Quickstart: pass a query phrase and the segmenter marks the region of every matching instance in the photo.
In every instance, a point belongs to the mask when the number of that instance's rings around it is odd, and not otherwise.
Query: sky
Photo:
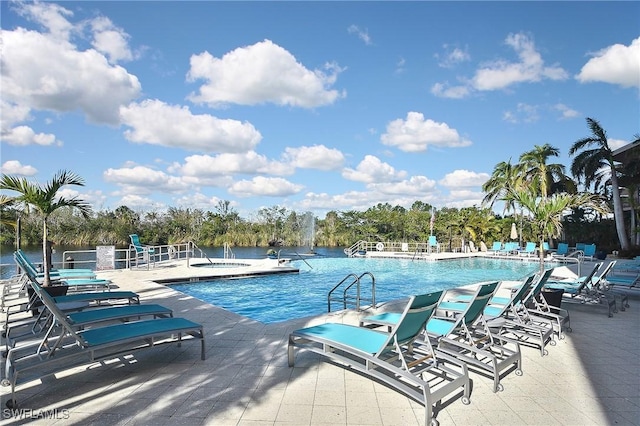
[[[253,217],[261,208],[281,207],[322,217],[329,211],[365,210],[382,202],[409,208],[417,200],[439,208],[481,206],[483,185],[500,161],[518,162],[520,154],[547,143],[561,150],[559,157],[550,161],[564,164],[570,174],[569,149],[574,142],[591,134],[585,120],[588,116],[600,122],[614,149],[631,142],[640,130],[640,2],[148,2],[144,1],[26,2],[1,1],[0,170],[44,184],[59,170],[70,170],[85,179],[85,187],[64,187],[59,194],[89,201],[95,210],[113,210],[123,205],[139,212],[163,211],[170,207],[213,210],[225,201],[243,217]]]

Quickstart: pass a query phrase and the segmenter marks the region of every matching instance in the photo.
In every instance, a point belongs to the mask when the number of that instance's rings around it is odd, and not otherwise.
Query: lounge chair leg
[[[294,357],[295,359],[294,350],[292,339],[290,335],[289,339],[288,350],[288,365],[289,367],[293,367],[294,365]]]

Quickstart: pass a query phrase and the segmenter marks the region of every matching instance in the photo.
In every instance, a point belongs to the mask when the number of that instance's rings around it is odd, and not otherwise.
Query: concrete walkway
[[[101,272],[99,277],[112,279],[118,288],[139,292],[144,303],[158,303],[174,309],[174,314],[204,324],[207,342],[207,360],[200,361],[198,343],[185,342],[182,347],[168,346],[142,351],[102,365],[98,363],[84,365],[44,379],[19,385],[17,395],[19,410],[2,410],[1,424],[166,425],[416,425],[423,424],[424,408],[418,404],[376,382],[325,361],[318,355],[297,351],[296,367],[287,367],[287,337],[292,330],[311,324],[334,321],[357,324],[358,317],[353,311],[274,324],[263,324],[197,300],[150,280],[175,273],[156,269]],[[598,305],[562,304],[570,310],[573,332],[554,346],[549,346],[549,355],[542,357],[537,349],[523,347],[523,376],[509,375],[502,380],[505,390],[495,395],[492,391],[492,380],[472,373],[473,387],[470,405],[466,406],[457,400],[438,411],[437,418],[441,425],[640,425],[640,299],[634,295],[630,299],[631,308],[608,319],[606,307]],[[2,387],[2,409],[9,389]]]

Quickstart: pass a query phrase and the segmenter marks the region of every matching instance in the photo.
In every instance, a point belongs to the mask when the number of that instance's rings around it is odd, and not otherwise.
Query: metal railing
[[[370,302],[371,307],[376,307],[376,297],[375,278],[373,274],[369,272],[365,272],[359,276],[353,273],[351,273],[346,276],[329,291],[327,298],[328,308],[327,312],[331,312],[331,301],[337,301],[342,303],[343,309],[347,309],[348,305],[354,305],[359,312],[362,306],[361,301]],[[361,287],[361,281],[364,276],[369,276],[371,279],[371,288],[370,297],[366,298],[362,296]],[[356,296],[349,295],[349,290],[355,285],[356,287]],[[338,289],[342,289],[342,297],[337,297],[333,295]],[[352,281],[348,281],[351,277]]]
[[[402,253],[415,258],[422,256],[435,251],[433,247],[431,249],[428,242],[408,242],[386,241],[371,241],[359,240],[351,246],[344,249],[344,253],[349,257],[361,256],[365,256],[367,252],[394,253]],[[439,241],[440,251],[450,251],[454,252],[462,250],[462,248],[458,241],[454,241],[449,249],[449,245]]]

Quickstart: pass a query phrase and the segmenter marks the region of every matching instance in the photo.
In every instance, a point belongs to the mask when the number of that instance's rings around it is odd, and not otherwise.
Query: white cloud
[[[411,195],[420,198],[424,198],[424,195],[434,191],[436,187],[436,182],[424,176],[414,176],[409,179],[400,182],[384,183],[373,183],[368,185],[367,187],[383,194],[394,195]]]
[[[402,57],[401,56],[396,64],[396,67],[395,72],[398,74],[400,74],[404,72],[405,70],[406,62],[405,58]]]
[[[205,178],[219,176],[225,176],[237,174],[256,174],[289,175],[295,171],[291,166],[287,164],[269,160],[268,158],[253,151],[245,153],[233,154],[221,154],[216,156],[202,155],[195,155],[187,157],[183,165],[174,165],[169,170],[173,172],[179,172],[186,176]]]
[[[186,79],[191,82],[206,80],[197,94],[193,93],[189,96],[190,101],[216,106],[232,103],[246,105],[269,103],[309,108],[331,104],[344,95],[331,88],[341,70],[336,64],[325,64],[326,73],[317,69],[312,71],[300,64],[292,54],[269,40],[249,46],[238,48],[226,54],[221,58],[217,58],[206,52],[196,55],[192,55],[190,61],[191,66]]]
[[[455,190],[450,192],[448,198],[444,201],[444,205],[448,207],[457,208],[461,208],[474,206],[481,206],[484,195],[483,193],[474,191],[466,190]]]
[[[628,46],[617,44],[607,47],[595,53],[591,59],[583,66],[576,78],[580,83],[601,82],[619,85],[623,87],[640,87],[640,37],[638,37]]]
[[[443,55],[437,54],[435,56],[439,61],[438,66],[445,68],[451,68],[458,64],[469,61],[471,58],[467,48],[462,49],[458,47],[451,48],[450,46],[445,44],[442,48],[446,51]]]
[[[190,185],[182,180],[181,178],[169,175],[161,171],[142,166],[133,166],[117,169],[109,168],[102,174],[105,181],[116,184],[122,188],[121,193],[126,194],[150,194],[154,192],[180,192],[192,189]]]
[[[479,173],[467,170],[454,170],[454,171],[445,175],[445,177],[438,182],[441,185],[448,188],[458,188],[482,186],[490,177],[490,175],[486,173]]]
[[[3,62],[1,80],[3,100],[31,109],[59,112],[82,111],[90,122],[117,125],[119,121],[119,106],[130,102],[140,94],[141,86],[137,78],[119,66],[110,64],[103,54],[93,49],[81,50],[70,41],[70,35],[79,33],[81,25],[76,27],[65,18],[72,13],[57,5],[45,3],[16,3],[19,10],[25,15],[47,27],[50,33],[27,30],[19,27],[13,30],[2,30],[1,35],[3,42]]]
[[[192,209],[197,208],[205,210],[212,210],[222,200],[217,197],[213,196],[207,196],[199,192],[194,193],[189,193],[185,195],[174,200],[177,206],[182,206],[187,207]],[[229,204],[233,206],[238,204],[234,202]]]
[[[448,82],[443,83],[435,83],[431,89],[431,93],[435,96],[444,98],[455,99],[461,99],[469,95],[471,91],[469,87],[464,85],[450,86]]]
[[[269,178],[261,176],[257,176],[250,180],[242,180],[235,183],[229,188],[229,192],[234,195],[241,197],[261,196],[278,197],[284,197],[294,195],[300,192],[304,188],[303,185],[295,184],[282,178]]]
[[[347,30],[349,34],[356,34],[358,38],[362,40],[366,45],[370,45],[373,43],[372,42],[367,29],[362,29],[357,26],[358,25],[350,25]]]
[[[345,160],[344,156],[340,150],[327,148],[323,145],[315,145],[310,147],[304,146],[296,148],[289,147],[285,149],[284,160],[289,162],[294,167],[299,168],[325,170],[333,170],[341,168]]]
[[[73,32],[78,30],[66,17],[73,17],[73,12],[57,4],[46,2],[17,2],[12,5],[15,6],[15,11],[27,19],[35,22],[45,27],[49,35],[57,39],[68,40]]]
[[[519,83],[529,83],[538,82],[546,79],[551,80],[564,80],[568,78],[568,73],[558,65],[546,66],[532,39],[523,33],[509,34],[504,43],[515,51],[519,60],[515,62],[502,59],[489,62],[477,69],[473,78],[469,80],[461,78],[462,85],[451,86],[447,83],[437,83],[432,86],[431,93],[436,96],[440,97],[458,99],[466,97],[475,91],[487,91],[500,90]],[[463,51],[456,52],[452,58],[462,60],[467,59]]]
[[[361,182],[370,183],[397,182],[406,177],[406,171],[396,171],[395,168],[372,155],[366,155],[362,161],[358,165],[356,169],[346,168],[343,170],[342,175],[345,179]]]
[[[31,127],[25,126],[18,126],[2,132],[2,141],[12,145],[20,146],[35,145],[39,145],[46,146],[56,144],[61,145],[61,142],[56,140],[55,134],[35,133]]]
[[[427,150],[428,146],[449,147],[463,147],[471,145],[471,141],[461,137],[456,130],[451,128],[445,123],[439,123],[430,119],[426,119],[422,113],[414,112],[408,112],[406,120],[398,119],[391,121],[387,126],[386,133],[381,136],[381,140],[383,144],[396,147],[402,151],[411,152],[419,152]]]
[[[31,121],[33,118],[30,113],[30,108],[26,106],[8,102],[4,100],[0,100],[0,137],[2,141],[11,145],[22,146],[35,144],[43,146],[57,144],[61,146],[62,142],[57,140],[54,134],[36,133],[31,127],[24,125],[15,126],[16,124],[27,121]]]
[[[503,120],[509,122],[516,124],[521,122],[530,123],[538,121],[540,117],[538,112],[539,106],[531,105],[523,103],[518,103],[515,111],[507,111],[503,113]]]
[[[28,165],[23,165],[20,161],[16,160],[9,160],[0,165],[0,171],[4,174],[10,175],[33,176],[38,173],[35,167]]]
[[[122,206],[126,206],[135,210],[138,209],[146,211],[151,211],[161,209],[164,207],[163,204],[157,202],[150,198],[141,196],[136,194],[125,194],[116,205]]]
[[[147,100],[140,103],[133,103],[126,107],[121,108],[121,118],[123,123],[133,129],[124,132],[126,138],[133,142],[180,148],[191,150],[209,152],[244,152],[252,149],[261,141],[262,136],[251,123],[227,119],[220,119],[207,114],[196,115],[192,114],[188,107],[172,105],[168,105],[158,100]]]
[[[134,59],[134,55],[129,46],[128,41],[130,37],[125,31],[113,25],[110,19],[105,17],[100,17],[93,20],[91,23],[94,38],[92,44],[95,49],[104,54],[109,58],[110,62],[115,63],[119,61],[129,61]]]
[[[502,89],[514,84],[525,82],[537,82],[544,79],[559,80],[565,80],[568,76],[566,71],[560,67],[556,66],[548,67],[544,65],[544,62],[539,52],[537,52],[533,41],[526,35],[520,33],[518,34],[511,34],[506,38],[505,43],[516,51],[520,60],[519,62],[509,62],[505,60],[496,61],[476,71],[473,81],[474,88],[481,91]]]
[[[561,103],[559,103],[555,105],[554,104],[553,109],[561,113],[561,119],[568,119],[575,118],[579,116],[579,112]]]

